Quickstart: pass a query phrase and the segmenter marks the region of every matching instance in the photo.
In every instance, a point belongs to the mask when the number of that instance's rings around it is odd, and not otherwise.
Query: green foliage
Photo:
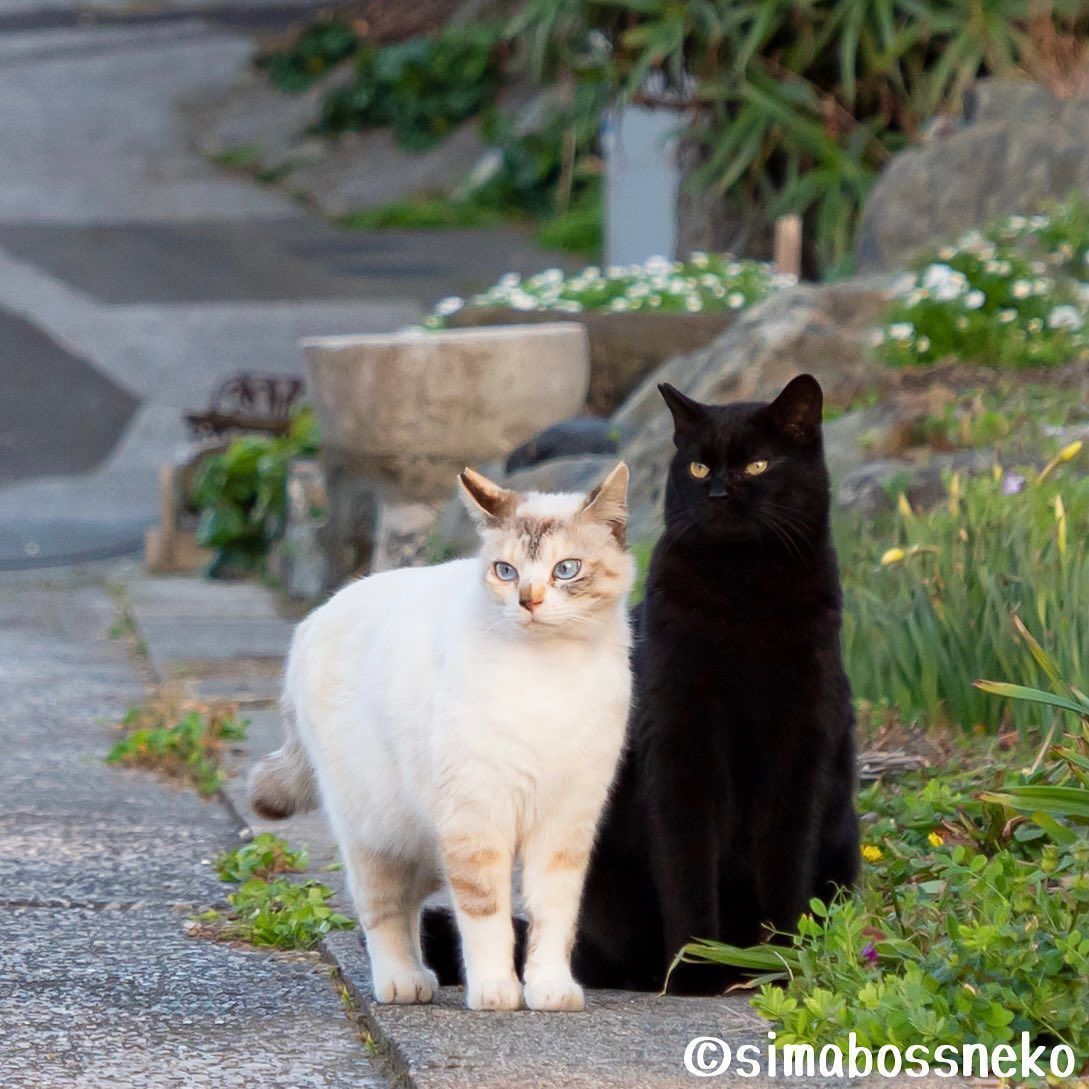
[[[283,92],[296,93],[305,90],[328,71],[354,54],[359,47],[360,41],[352,26],[337,16],[322,16],[305,28],[286,48],[260,53],[255,62],[258,68],[263,69],[274,86]]]
[[[703,941],[686,947],[684,959],[736,965],[755,975],[752,1006],[775,1024],[778,1043],[844,1044],[850,1030],[864,1047],[983,1043],[989,1048],[1029,1032],[1035,1045],[1067,1044],[1082,1061],[1089,1052],[1089,840],[1076,827],[1085,820],[1089,794],[1089,701],[1084,701],[1080,729],[1070,733],[1045,766],[1028,770],[1011,786],[1006,771],[958,771],[911,777],[900,786],[879,783],[863,791],[860,803],[865,823],[863,854],[869,864],[861,892],[826,906],[815,900],[789,945],[739,949]],[[1040,808],[1029,821],[1015,814]]]
[[[147,768],[190,783],[204,796],[214,794],[225,778],[218,757],[224,743],[244,740],[247,723],[237,718],[232,705],[213,706],[205,710],[190,709],[167,702],[131,709],[122,722],[122,727],[130,732],[110,750],[106,758],[108,763]]]
[[[505,275],[493,287],[465,301],[455,297],[440,301],[435,312],[422,323],[429,328],[442,328],[447,317],[466,306],[511,308],[518,310],[553,310],[572,313],[588,310],[606,310],[614,312],[712,312],[739,311],[765,298],[772,290],[794,279],[773,274],[770,264],[734,259],[729,255],[694,252],[686,262],[672,262],[660,257],[649,259],[644,265],[612,266],[604,270],[592,265],[566,278],[560,269],[550,269],[524,280],[514,273]]]
[[[573,253],[591,260],[601,257],[604,242],[603,207],[599,189],[595,188],[586,191],[565,211],[544,222],[538,232],[538,241],[543,248]]]
[[[216,860],[215,864],[218,875],[223,881],[242,882],[255,878],[267,880],[277,874],[305,871],[307,863],[307,852],[303,849],[292,849],[286,841],[270,833],[260,833],[252,841],[220,855]]]
[[[1089,334],[1085,314],[1089,298],[1089,201],[1080,194],[1036,217],[1010,216],[982,232],[974,231],[918,263],[912,282],[902,291],[886,317],[881,346],[882,356],[893,365],[924,365],[948,359],[1012,368],[1062,364],[1089,356]]]
[[[282,839],[270,834],[260,834],[250,843],[223,854],[216,860],[216,868],[221,880],[239,883],[239,887],[227,897],[229,911],[210,910],[196,916],[196,922],[203,925],[201,932],[213,937],[246,941],[253,945],[305,950],[313,948],[324,935],[332,930],[354,928],[353,920],[335,911],[329,902],[333,894],[329,887],[314,881],[298,883],[276,875],[306,870],[307,856],[305,849],[294,849]]]
[[[271,543],[281,534],[286,500],[286,482],[289,463],[295,458],[315,455],[320,440],[312,413],[305,409],[293,419],[289,434],[283,437],[247,436],[235,440],[223,454],[209,459],[195,481],[190,500],[201,512],[197,538],[201,544],[217,551],[210,573],[216,575],[232,570],[250,571],[261,569]]]
[[[294,883],[285,878],[268,881],[253,877],[228,896],[229,912],[207,911],[196,918],[209,926],[218,937],[247,941],[253,945],[305,950],[313,948],[324,935],[332,930],[354,928],[353,920],[335,911],[328,903],[332,896],[332,890],[317,882]]]
[[[650,562],[655,544],[653,540],[632,541],[631,550],[636,563],[636,578],[630,596],[629,602],[632,607],[638,604],[644,598],[647,575],[649,571]]]
[[[529,0],[508,29],[529,51],[541,76],[601,79],[618,95],[636,97],[657,84],[689,106],[687,133],[704,147],[706,164],[699,180],[731,198],[740,210],[769,217],[789,211],[805,213],[825,268],[837,267],[849,253],[860,206],[877,172],[891,154],[913,139],[938,108],[957,103],[962,92],[979,75],[1025,69],[1039,74],[1052,55],[1043,46],[1050,34],[1084,36],[1089,26],[1084,3],[1060,0],[1042,7],[1025,0],[931,0],[831,0],[825,3],[717,2],[679,3],[673,0]]]
[[[470,25],[449,27],[441,32],[378,48],[363,44],[356,53],[354,79],[349,86],[331,91],[323,102],[318,130],[329,134],[376,127],[389,127],[402,148],[423,151],[439,142],[462,121],[475,116],[492,103],[499,87],[501,76],[498,37],[494,27]]]
[[[262,158],[263,150],[259,144],[248,144],[234,147],[221,152],[213,156],[213,161],[225,167],[241,170],[248,170],[256,167]]]
[[[600,176],[603,169],[598,149],[602,114],[608,103],[609,88],[602,80],[582,80],[568,88],[566,96],[553,88],[547,106],[532,124],[516,126],[500,112],[491,113],[482,129],[487,140],[499,153],[498,168],[473,190],[475,200],[498,209],[519,212],[546,219],[580,205],[584,207],[600,199]]]
[[[975,678],[1011,675],[1019,669],[1022,648],[1010,628],[1011,612],[1023,622],[1022,644],[1030,633],[1051,648],[1059,669],[1082,683],[1089,654],[1089,480],[1074,462],[1083,455],[1080,442],[1064,447],[1043,471],[1002,472],[966,479],[950,477],[946,502],[930,511],[914,511],[903,498],[893,513],[877,520],[845,519],[838,535],[845,598],[843,643],[848,672],[857,697],[875,704],[887,701],[905,723],[950,724],[965,731],[993,731],[1008,720],[1024,732],[1047,722],[1047,711],[1038,705],[1020,704],[1011,712],[972,686]]]

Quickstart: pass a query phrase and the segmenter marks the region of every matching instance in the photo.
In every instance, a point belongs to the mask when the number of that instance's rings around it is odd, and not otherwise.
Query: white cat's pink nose
[[[531,613],[544,602],[544,588],[532,584],[521,589],[519,596],[519,603],[521,607],[526,609]]]

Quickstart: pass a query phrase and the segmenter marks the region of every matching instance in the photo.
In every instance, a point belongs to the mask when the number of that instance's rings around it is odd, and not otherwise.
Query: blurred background
[[[812,369],[824,381],[833,413],[850,417],[832,451],[843,507],[876,511],[897,482],[933,492],[946,469],[985,463],[994,444],[1019,439],[1018,456],[1045,456],[1025,436],[1068,425],[1065,390],[1083,388],[1089,129],[1086,10],[1069,0],[684,4],[579,0],[367,2],[321,7],[299,0],[82,5],[68,0],[7,0],[0,12],[0,568],[26,568],[145,552],[153,569],[266,574],[308,598],[371,566],[456,554],[468,538],[442,509],[450,467],[469,461],[551,486],[580,486],[618,451],[634,462],[636,523],[648,543],[657,531],[664,435],[651,390],[663,375],[706,397],[769,394],[796,369]],[[1030,394],[1002,386],[1024,368],[1052,368]],[[572,320],[584,331],[558,345],[535,323]],[[516,354],[493,330],[519,323]],[[783,314],[808,323],[784,332]]]

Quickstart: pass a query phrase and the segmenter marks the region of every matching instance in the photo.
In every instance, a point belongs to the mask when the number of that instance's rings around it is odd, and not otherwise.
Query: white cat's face
[[[465,502],[482,526],[482,561],[485,584],[506,621],[521,630],[578,636],[589,631],[630,592],[636,566],[625,545],[627,470],[623,463],[590,495],[528,493],[523,495],[502,489],[478,474],[467,471],[461,478]]]

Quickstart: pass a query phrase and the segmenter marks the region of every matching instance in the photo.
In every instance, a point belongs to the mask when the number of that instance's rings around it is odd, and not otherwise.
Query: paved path
[[[101,760],[115,736],[109,724],[145,695],[145,681],[125,642],[106,637],[119,612],[105,588],[70,576],[46,586],[9,574],[0,578],[0,850],[0,1083],[6,1089],[126,1089],[137,1086],[185,1089],[258,1086],[280,1089],[375,1089],[384,1085],[351,1022],[345,1017],[325,964],[311,957],[256,951],[187,937],[183,924],[193,907],[220,902],[225,894],[208,861],[238,840],[239,825],[224,807],[136,772],[108,767]]]
[[[282,23],[287,8],[307,6],[307,0],[168,1],[150,6],[112,2],[90,5],[71,0],[0,0],[0,470],[0,567],[37,566],[137,549],[156,512],[156,468],[184,439],[182,411],[203,406],[219,380],[243,370],[298,374],[304,369],[297,341],[307,335],[392,331],[414,321],[442,295],[479,288],[512,266],[533,267],[535,250],[519,232],[350,232],[335,228],[306,213],[286,196],[208,163],[187,142],[179,106],[197,96],[225,92],[248,63],[254,44],[242,27]],[[105,23],[71,21],[87,7],[109,15]]]

